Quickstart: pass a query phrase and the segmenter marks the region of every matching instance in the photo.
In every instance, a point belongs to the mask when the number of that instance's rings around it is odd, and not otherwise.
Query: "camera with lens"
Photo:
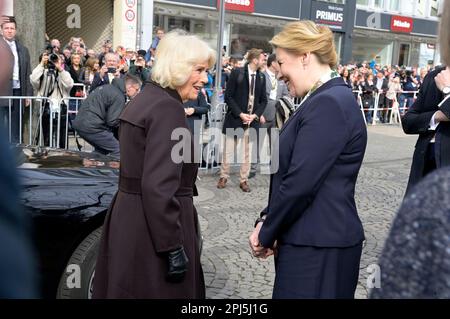
[[[47,45],[45,49],[45,52],[49,55],[53,53],[54,53],[54,48],[50,43],[48,44]]]
[[[49,56],[49,57],[47,65],[48,72],[51,73],[55,74],[56,70],[56,62],[57,64],[59,60],[59,56],[57,54],[53,53],[52,52]]]

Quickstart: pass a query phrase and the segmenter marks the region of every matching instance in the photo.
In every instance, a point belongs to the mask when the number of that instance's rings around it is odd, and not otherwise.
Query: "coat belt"
[[[120,176],[119,181],[119,190],[125,193],[134,194],[142,194],[141,183],[141,179],[139,178],[133,178]],[[194,191],[192,187],[180,187],[175,194],[175,197],[193,197],[194,195]]]

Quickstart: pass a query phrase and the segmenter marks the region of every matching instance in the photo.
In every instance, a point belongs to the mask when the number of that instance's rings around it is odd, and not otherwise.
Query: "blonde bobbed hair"
[[[155,63],[152,69],[152,80],[160,85],[164,88],[168,88],[175,89],[184,85],[189,79],[193,69],[196,64],[207,62],[209,69],[214,66],[216,59],[215,50],[211,49],[207,43],[196,36],[188,34],[184,31],[180,30],[175,30],[166,34],[164,38],[160,41],[156,52]]]
[[[321,64],[328,65],[332,68],[336,67],[338,60],[334,42],[334,36],[331,30],[325,26],[320,26],[311,21],[304,20],[288,23],[281,32],[274,36],[270,43],[276,48],[280,48],[285,50],[292,54],[300,56],[306,53],[310,53],[315,55]]]
[[[445,65],[450,66],[450,0],[445,0],[442,5],[443,5],[443,9],[441,17],[440,26],[439,37],[439,41],[442,61]]]

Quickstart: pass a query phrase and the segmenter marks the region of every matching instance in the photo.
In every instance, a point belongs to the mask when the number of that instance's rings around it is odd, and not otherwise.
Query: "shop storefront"
[[[382,65],[388,65],[413,66],[424,67],[434,63],[436,52],[436,41],[438,25],[438,20],[427,20],[388,14],[377,12],[376,13],[363,10],[357,9],[356,16],[356,24],[353,33],[353,51],[352,53],[354,62],[371,61],[373,58],[378,63]]]
[[[341,61],[343,62],[348,59],[351,51],[351,44],[350,39],[345,36],[351,34],[353,26],[352,19],[354,16],[354,9],[352,10],[352,1],[348,1],[345,5],[341,4],[319,1],[311,1],[310,15],[301,17],[314,21],[316,24],[328,26],[333,31],[334,35],[336,50]],[[308,9],[304,7],[303,11],[308,10]],[[354,8],[354,2],[353,7]]]
[[[71,37],[82,37],[89,48],[100,49],[105,40],[113,40],[114,14],[114,1],[110,0],[99,0],[95,1],[87,0],[80,0],[76,1],[70,0],[45,0],[46,26],[46,32],[49,37],[59,39],[64,47],[69,42]]]
[[[350,37],[353,27],[355,4],[355,0],[348,0],[345,5],[332,2],[318,1],[304,1],[296,0],[284,1],[282,5],[277,1],[237,0],[225,0],[227,10],[225,19],[226,25],[224,36],[224,44],[228,55],[244,55],[247,50],[254,47],[263,49],[268,52],[272,50],[268,41],[283,28],[286,23],[300,19],[309,19],[331,28],[335,35],[336,48],[341,59],[351,59],[351,42]],[[155,0],[154,15],[154,24],[168,30],[180,28],[201,36],[214,48],[217,43],[218,19],[217,0],[197,0],[169,1]]]
[[[224,40],[223,44],[227,55],[234,56],[242,56],[250,49],[255,47],[263,49],[268,52],[273,50],[268,42],[274,35],[280,31],[287,22],[299,19],[300,1],[290,1],[290,4],[281,8],[273,1],[264,1],[246,0],[242,1],[226,0],[226,7]],[[183,1],[154,1],[154,25],[162,27],[166,30],[171,30],[179,28],[200,36],[213,47],[217,47],[218,25],[218,19],[217,0],[188,0]]]

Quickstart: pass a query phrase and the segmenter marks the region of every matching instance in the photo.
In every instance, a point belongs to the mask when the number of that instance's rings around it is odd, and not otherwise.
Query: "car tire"
[[[102,228],[98,228],[87,236],[74,251],[65,268],[58,286],[56,299],[90,299],[92,296],[92,289],[93,279],[95,272],[95,268],[102,231]]]

